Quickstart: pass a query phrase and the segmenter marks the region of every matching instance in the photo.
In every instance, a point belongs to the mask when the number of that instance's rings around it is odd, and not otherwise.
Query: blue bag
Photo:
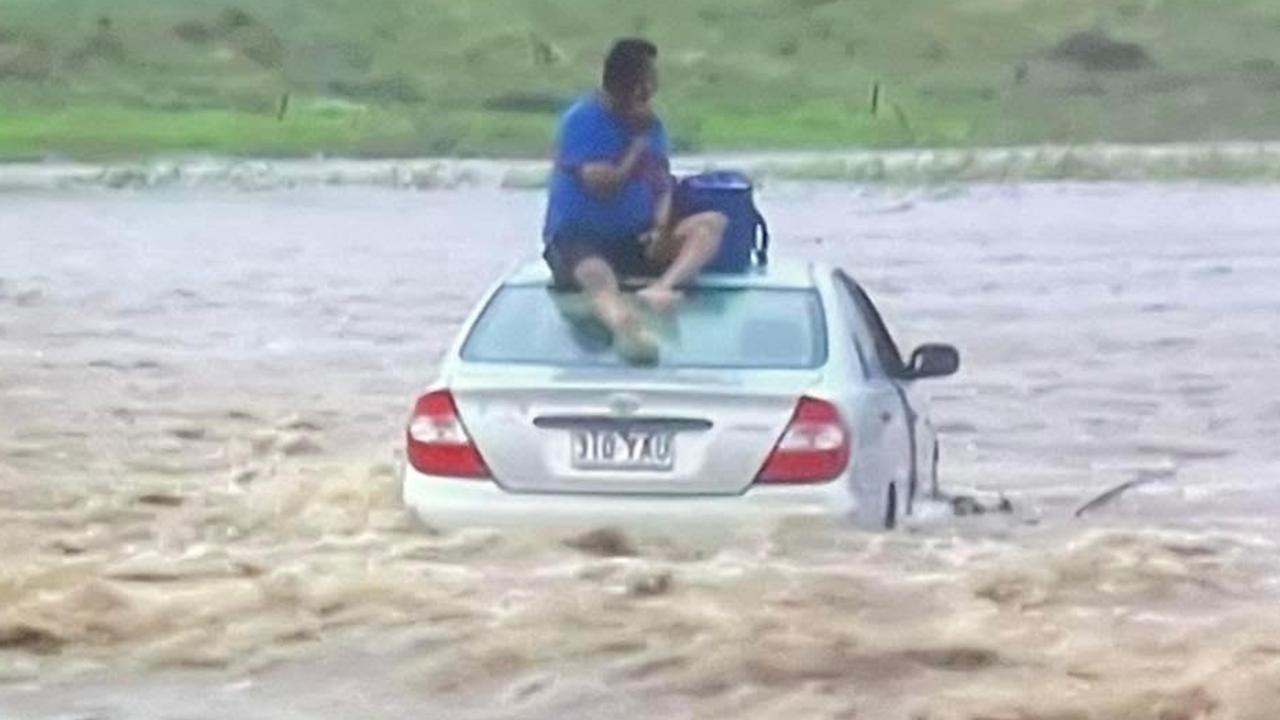
[[[742,273],[750,268],[753,260],[761,266],[767,264],[769,236],[765,220],[754,204],[752,181],[742,173],[734,171],[715,171],[681,178],[677,185],[674,197],[674,207],[679,216],[684,217],[704,211],[718,211],[727,217],[728,223],[720,249],[703,271],[717,273]]]

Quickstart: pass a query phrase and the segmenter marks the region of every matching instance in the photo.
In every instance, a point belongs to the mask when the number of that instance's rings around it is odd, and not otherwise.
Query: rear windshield
[[[698,368],[777,369],[815,368],[825,363],[827,354],[825,324],[819,298],[814,290],[749,288],[692,289],[675,312],[668,316],[645,316],[661,342],[660,366]],[[463,345],[462,356],[466,361],[535,364],[578,367],[623,365],[624,361],[613,351],[609,333],[592,315],[582,294],[557,291],[541,286],[506,286],[499,290],[482,313]]]

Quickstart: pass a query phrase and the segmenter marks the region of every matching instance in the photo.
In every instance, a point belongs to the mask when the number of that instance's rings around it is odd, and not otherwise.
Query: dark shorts
[[[658,276],[661,272],[645,256],[644,247],[634,238],[604,242],[594,240],[588,241],[569,238],[556,238],[547,243],[543,256],[551,270],[555,287],[565,289],[579,289],[579,285],[574,276],[574,271],[581,262],[592,257],[598,257],[609,265],[619,279],[641,277],[645,278]]]

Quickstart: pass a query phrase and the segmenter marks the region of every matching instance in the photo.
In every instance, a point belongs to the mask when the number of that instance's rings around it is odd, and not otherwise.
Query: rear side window
[[[661,342],[660,367],[747,369],[799,369],[819,367],[827,361],[826,327],[820,299],[814,290],[801,289],[731,288],[703,288],[691,290],[675,312],[665,317],[646,316]],[[489,302],[464,343],[461,355],[465,361],[534,364],[575,367],[624,365],[612,348],[609,333],[593,316],[582,294],[556,291],[546,287],[513,285],[501,288]]]
[[[857,310],[860,321],[865,322],[873,343],[876,356],[884,372],[891,376],[901,375],[905,367],[897,346],[884,323],[880,313],[862,288],[841,271],[837,276]]]

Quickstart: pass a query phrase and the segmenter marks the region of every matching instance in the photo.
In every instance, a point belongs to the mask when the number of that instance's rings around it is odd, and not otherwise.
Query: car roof
[[[765,266],[754,265],[743,273],[721,274],[703,274],[697,279],[696,286],[705,287],[746,288],[751,287],[774,288],[814,288],[817,268],[814,263],[795,260],[772,260]],[[548,285],[552,280],[550,271],[542,259],[526,262],[508,275],[503,281],[503,285]]]

